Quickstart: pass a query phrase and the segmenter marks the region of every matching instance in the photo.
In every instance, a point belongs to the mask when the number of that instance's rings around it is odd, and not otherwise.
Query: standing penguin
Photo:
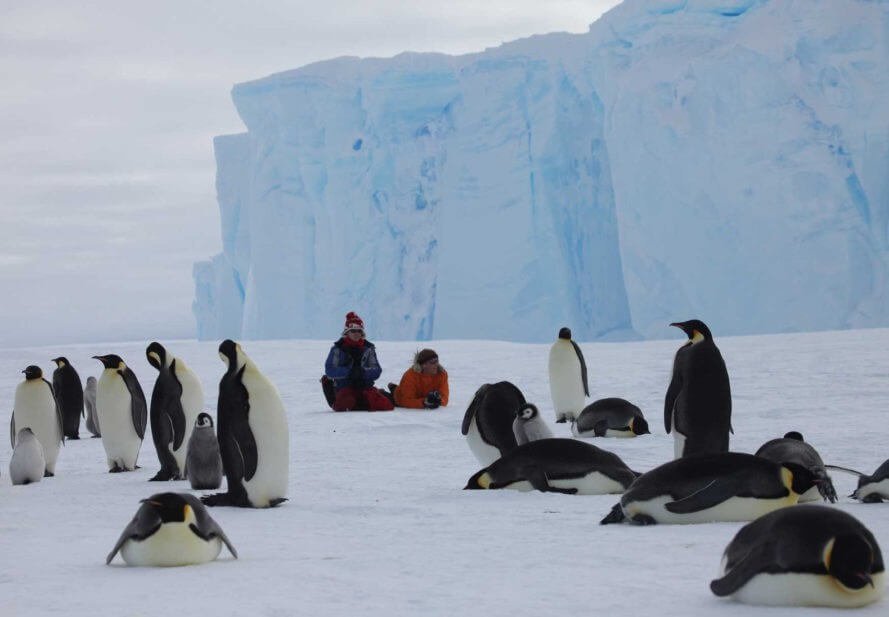
[[[513,422],[513,431],[517,444],[521,445],[529,442],[553,437],[553,433],[540,415],[536,406],[530,403],[527,403],[519,408],[516,412],[516,416]]]
[[[180,480],[184,478],[185,461],[188,443],[195,421],[203,405],[203,390],[197,377],[180,358],[175,358],[159,343],[153,342],[146,348],[146,355],[149,363],[159,371],[152,394],[149,414],[153,441],[161,466],[160,470],[150,481]]]
[[[135,470],[147,422],[147,407],[143,391],[136,376],[118,355],[93,356],[105,366],[97,384],[97,411],[102,434],[102,439],[110,472],[114,473]]]
[[[214,431],[213,421],[210,415],[202,412],[198,416],[188,444],[186,460],[186,475],[193,489],[199,490],[216,489],[220,487],[223,470],[221,456],[218,441]]]
[[[217,414],[218,436],[224,471],[227,479],[227,492],[201,497],[204,503],[211,506],[233,506],[262,508],[275,506],[286,500],[289,459],[289,434],[285,409],[277,389],[233,340],[224,340],[219,347],[220,356],[228,367],[220,382]]]
[[[729,450],[729,434],[731,430],[731,394],[726,366],[707,326],[699,319],[669,324],[686,332],[688,340],[675,354],[672,378],[665,397],[664,415],[666,433],[674,433],[674,457],[725,452]]]
[[[53,373],[52,384],[62,417],[64,434],[67,439],[79,439],[79,433],[80,419],[84,411],[83,385],[77,372],[65,357],[57,357],[52,360],[57,366]]]
[[[710,583],[711,589],[716,596],[730,596],[742,603],[778,606],[821,606],[841,608],[862,607],[877,600],[883,595],[885,568],[880,549],[872,533],[854,517],[840,510],[820,505],[808,505],[782,509],[769,513],[742,527],[731,541],[724,553],[719,578]]]
[[[513,430],[516,411],[526,404],[526,399],[518,387],[506,380],[492,384],[483,384],[476,392],[466,411],[462,424],[461,431],[466,438],[471,451],[482,465],[487,466],[516,447],[517,443]]]
[[[639,407],[622,398],[612,397],[598,400],[584,408],[572,426],[572,433],[579,437],[634,437],[638,435],[650,433],[649,427]]]
[[[818,484],[800,497],[799,502],[804,503],[823,499],[832,503],[837,502],[837,495],[831,479],[826,470],[823,460],[813,446],[805,442],[802,435],[796,431],[789,431],[783,438],[773,439],[765,443],[755,452],[755,456],[760,456],[779,463],[788,462],[795,462],[809,469],[819,480]]]
[[[23,485],[42,481],[46,465],[43,448],[29,427],[20,430],[16,437],[15,447],[9,465],[10,477],[13,485]]]
[[[223,531],[197,497],[184,493],[159,493],[145,499],[107,557],[106,564],[110,564],[119,550],[126,564],[133,566],[146,566],[167,567],[199,564],[214,560],[220,554],[223,543],[236,559],[237,552]]]
[[[44,476],[54,476],[55,467],[61,445],[64,441],[62,418],[50,383],[43,378],[42,370],[37,366],[31,365],[22,371],[25,375],[25,380],[18,385],[16,389],[10,436],[12,446],[15,447],[15,437],[22,428],[30,428],[43,447],[46,462]]]
[[[550,349],[548,365],[549,374],[550,390],[557,423],[573,422],[584,406],[584,400],[589,394],[586,364],[582,352],[577,344],[571,339],[571,330],[564,326],[559,332],[557,339]]]
[[[101,435],[96,408],[96,401],[97,381],[95,377],[89,376],[87,380],[83,395],[84,399],[84,407],[86,416],[85,423],[87,430],[92,434],[93,438],[101,437]]]

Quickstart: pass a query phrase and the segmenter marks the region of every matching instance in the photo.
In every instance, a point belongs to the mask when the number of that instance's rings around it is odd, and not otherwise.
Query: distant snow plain
[[[547,376],[548,345],[490,341],[376,342],[384,372],[377,386],[398,380],[418,347],[435,347],[450,375],[451,405],[432,412],[400,409],[385,413],[333,413],[324,404],[318,381],[331,340],[244,341],[241,346],[278,387],[288,412],[291,450],[289,502],[270,510],[219,508],[210,510],[241,554],[236,561],[224,549],[218,561],[199,566],[163,569],[125,567],[119,557],[108,567],[104,558],[144,497],[166,490],[189,491],[187,482],[148,483],[159,465],[148,433],[134,474],[108,474],[101,439],[90,439],[82,423],[80,441],[69,441],[60,454],[55,477],[30,486],[11,487],[7,468],[12,449],[4,437],[0,445],[0,615],[151,615],[161,613],[217,615],[487,615],[658,615],[662,617],[826,615],[825,609],[764,609],[718,599],[709,590],[723,551],[741,523],[639,527],[598,524],[619,496],[576,496],[508,491],[462,491],[468,477],[480,468],[459,429],[473,392],[483,383],[510,379],[540,408],[558,437],[570,437],[568,425],[554,425]],[[831,463],[871,472],[889,456],[889,329],[716,338],[728,366],[733,392],[733,450],[752,452],[765,441],[796,429]],[[632,468],[643,472],[672,458],[672,438],[663,431],[662,408],[674,353],[683,338],[673,340],[581,344],[589,369],[592,400],[613,395],[626,398],[640,405],[655,433],[635,439],[595,439],[590,442],[620,455]],[[144,358],[148,341],[0,349],[0,407],[10,413],[22,368],[37,363],[51,380],[52,358],[65,354],[84,379],[101,371],[93,355],[117,352],[133,368],[149,398],[156,374]],[[160,341],[195,370],[204,384],[206,408],[215,416],[217,385],[223,370],[215,342]],[[889,552],[889,504],[860,505],[846,497],[855,487],[854,477],[832,473],[842,508],[862,521]],[[889,601],[885,598],[856,614],[885,615]]]

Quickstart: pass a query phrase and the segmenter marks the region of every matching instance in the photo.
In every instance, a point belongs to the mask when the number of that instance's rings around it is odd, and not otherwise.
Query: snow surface
[[[889,326],[889,54],[889,1],[860,0],[625,0],[581,34],[544,34],[464,56],[405,53],[389,59],[339,58],[234,86],[233,100],[248,132],[215,139],[223,253],[195,265],[197,338],[310,338],[340,325],[344,306],[365,306],[361,313],[386,340],[483,339],[547,341],[551,328],[569,322],[578,341],[666,337],[665,325],[678,314],[697,314],[723,335]]]
[[[727,523],[684,526],[598,526],[618,496],[575,496],[507,491],[462,491],[466,481],[479,467],[459,431],[463,413],[478,385],[509,378],[538,404],[557,436],[568,437],[568,426],[553,424],[546,366],[549,345],[482,341],[436,341],[434,345],[450,375],[452,404],[435,412],[403,410],[385,413],[332,413],[324,405],[318,381],[330,341],[244,342],[244,349],[279,388],[288,413],[291,442],[289,501],[273,510],[211,509],[241,555],[194,567],[166,569],[128,568],[118,558],[110,568],[103,561],[143,497],[162,490],[187,490],[187,482],[147,483],[158,467],[149,434],[144,442],[137,473],[107,474],[100,439],[69,441],[60,454],[56,477],[25,487],[12,487],[8,478],[9,444],[0,439],[0,616],[64,615],[69,616],[183,614],[276,616],[283,615],[649,615],[687,617],[722,615],[826,615],[822,609],[759,609],[718,599],[707,588],[719,567],[722,551],[741,525]],[[871,472],[889,456],[889,329],[803,334],[716,338],[729,368],[734,397],[732,449],[751,452],[765,441],[792,429],[801,431],[828,462]],[[673,355],[682,338],[672,340],[583,344],[593,397],[621,396],[640,405],[655,434],[634,439],[598,439],[591,442],[619,454],[631,467],[643,471],[672,458],[672,439],[663,433],[661,413]],[[21,369],[32,363],[50,369],[52,356],[67,355],[84,380],[101,369],[91,355],[117,352],[133,368],[148,393],[156,373],[144,360],[146,342],[0,350],[0,408],[10,410]],[[204,382],[207,408],[215,414],[216,385],[224,370],[213,342],[163,341],[171,353],[184,358]],[[843,497],[837,506],[861,519],[889,552],[889,505],[863,505]],[[384,371],[379,385],[399,379],[418,343],[376,341]],[[849,495],[856,479],[834,473],[838,494]],[[889,601],[884,599],[856,614],[885,615]]]

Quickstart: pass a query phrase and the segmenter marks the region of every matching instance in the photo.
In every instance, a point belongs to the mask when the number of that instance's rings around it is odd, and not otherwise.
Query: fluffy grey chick
[[[26,427],[17,432],[15,447],[9,464],[10,477],[13,485],[24,485],[42,480],[46,464],[43,447],[30,428]]]
[[[96,403],[97,381],[95,377],[89,376],[86,381],[86,385],[84,389],[84,407],[86,418],[85,423],[87,430],[91,433],[94,438],[101,436],[98,418],[96,410]]]
[[[520,406],[516,412],[516,417],[513,423],[513,430],[518,446],[529,442],[547,438],[552,438],[553,434],[542,417],[540,415],[536,406],[530,403]]]
[[[195,426],[188,443],[185,468],[185,473],[193,489],[217,489],[221,484],[223,469],[219,446],[212,418],[209,414],[202,412],[198,416],[195,422]]]

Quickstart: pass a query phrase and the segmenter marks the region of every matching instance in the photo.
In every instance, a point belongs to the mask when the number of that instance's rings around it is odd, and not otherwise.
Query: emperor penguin
[[[578,345],[574,342],[569,328],[564,327],[559,330],[557,339],[550,349],[548,365],[550,390],[557,423],[573,422],[584,406],[585,399],[589,394],[586,364],[581,350]]]
[[[824,500],[833,503],[837,502],[837,495],[831,479],[826,470],[824,462],[814,447],[804,441],[803,437],[798,431],[790,431],[781,438],[773,439],[765,443],[755,452],[755,456],[761,456],[777,463],[794,462],[808,468],[818,480],[818,484],[799,497],[799,503]]]
[[[143,391],[136,376],[118,355],[110,354],[92,357],[102,362],[104,369],[97,382],[97,398],[96,402],[102,440],[110,472],[115,473],[135,470],[139,452],[144,436],[147,420],[147,407]]]
[[[482,465],[487,466],[516,447],[517,443],[513,428],[517,410],[527,403],[522,391],[509,381],[502,381],[491,384],[484,384],[478,388],[465,413],[461,429],[473,454]]]
[[[79,433],[80,419],[84,412],[83,385],[77,372],[65,357],[57,357],[52,360],[56,365],[53,375],[52,384],[63,421],[63,429],[66,439],[79,439]]]
[[[750,454],[729,452],[675,459],[639,476],[600,524],[627,522],[639,524],[670,523],[674,524],[749,521],[775,509],[796,504],[800,496],[817,483],[817,479],[811,471],[795,463],[788,462],[780,464]]]
[[[474,474],[469,480],[465,489],[494,489],[505,488],[527,491],[534,489],[543,492],[554,492],[568,494],[600,494],[621,493],[629,487],[637,475],[616,455],[579,440],[560,438],[548,438],[529,442],[519,446],[490,465]]]
[[[194,565],[208,562],[217,558],[224,544],[236,559],[237,552],[221,528],[197,497],[189,494],[168,492],[153,495],[143,500],[134,517],[126,527],[106,559],[106,564],[110,564],[119,551],[129,566],[158,566],[162,567]]]
[[[202,409],[204,394],[199,380],[192,370],[179,358],[172,356],[160,343],[152,342],[147,346],[146,355],[149,363],[159,371],[152,394],[149,415],[153,441],[162,468],[150,481],[185,480],[184,470],[189,439],[197,417]]]
[[[572,426],[572,434],[578,437],[610,437],[627,438],[650,433],[649,426],[639,407],[622,398],[613,397],[597,400],[583,409]]]
[[[674,433],[674,457],[727,452],[729,448],[729,434],[731,430],[731,397],[729,379],[725,363],[707,326],[699,319],[669,324],[680,329],[688,336],[687,342],[679,348],[675,355],[672,376],[665,398],[664,412],[666,433]]]
[[[28,426],[18,431],[15,446],[9,464],[10,477],[13,485],[24,485],[42,481],[46,465],[43,447]]]
[[[889,459],[887,459],[870,475],[847,468],[834,465],[826,465],[827,468],[850,473],[858,477],[858,482],[857,487],[849,497],[862,501],[864,503],[881,503],[885,500],[889,500]]]
[[[10,433],[11,444],[14,449],[16,436],[22,428],[30,428],[44,449],[45,463],[44,476],[53,477],[61,445],[64,441],[63,424],[51,384],[43,378],[42,370],[38,366],[30,365],[23,370],[26,379],[18,385],[15,392],[14,407],[11,420]]]
[[[86,381],[86,385],[84,389],[84,405],[86,417],[85,424],[88,431],[92,434],[93,438],[101,437],[101,435],[96,408],[96,397],[97,381],[95,377],[89,376]]]
[[[521,445],[529,442],[553,437],[553,433],[547,425],[545,421],[540,415],[536,406],[530,403],[527,403],[518,408],[512,428],[517,444]]]
[[[818,606],[838,608],[853,608],[871,604],[883,595],[885,584],[885,568],[880,549],[872,533],[854,517],[841,510],[821,505],[805,505],[771,512],[742,527],[727,546],[721,563],[719,577],[710,583],[711,592],[720,597],[730,596],[735,600],[746,604],[781,606]]]
[[[186,474],[192,488],[197,490],[216,489],[221,485],[223,469],[218,441],[214,431],[213,421],[210,415],[202,412],[198,416],[193,430],[189,440],[185,466]]]
[[[219,354],[228,367],[220,382],[217,413],[217,433],[227,485],[227,492],[202,497],[204,504],[212,506],[233,506],[263,508],[275,506],[286,500],[289,462],[289,434],[285,408],[276,387],[257,367],[236,342],[227,339],[220,344]]]

